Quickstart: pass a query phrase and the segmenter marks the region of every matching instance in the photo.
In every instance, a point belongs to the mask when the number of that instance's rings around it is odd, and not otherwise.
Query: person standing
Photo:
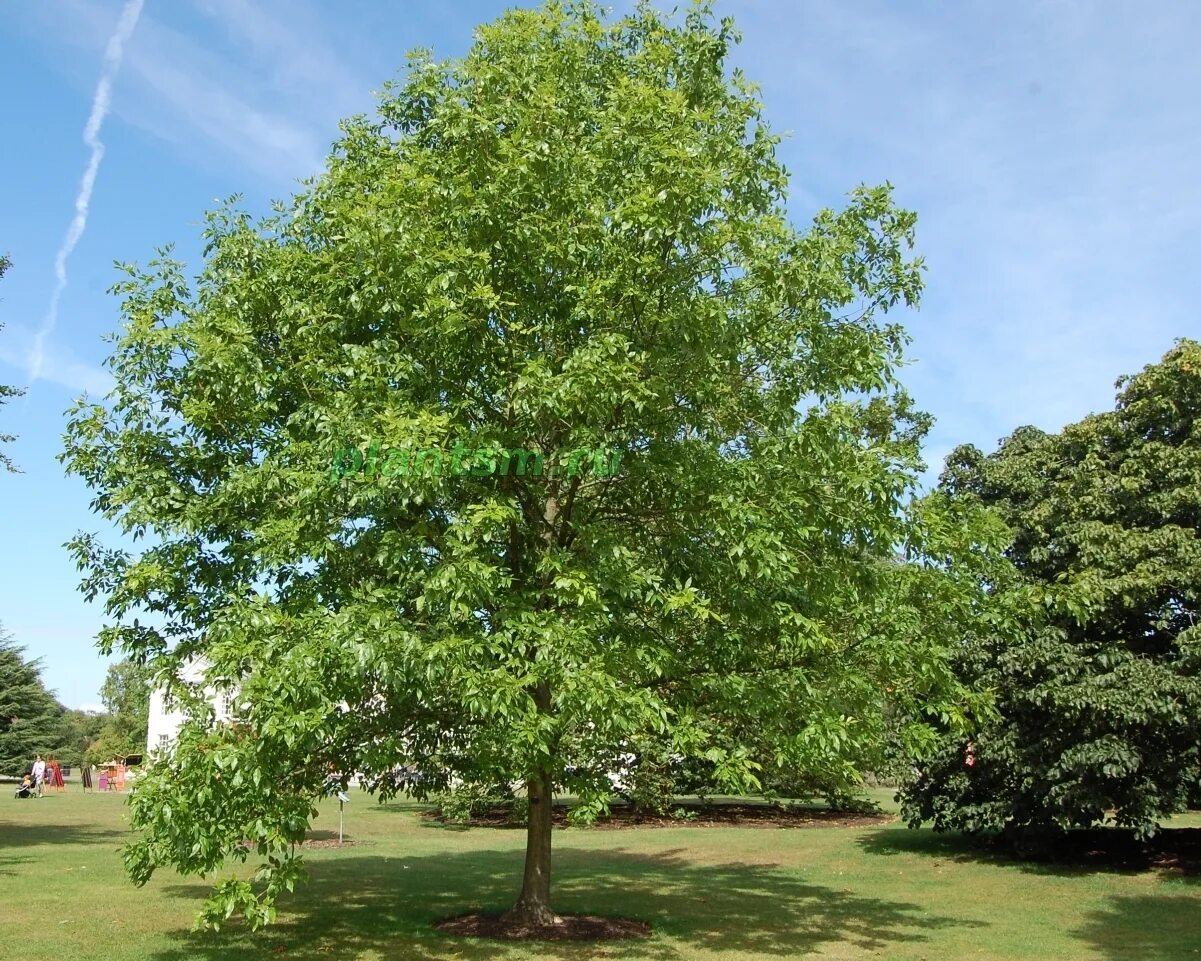
[[[32,769],[33,777],[35,784],[37,797],[42,797],[43,793],[43,786],[46,768],[46,764],[40,754],[37,755]]]

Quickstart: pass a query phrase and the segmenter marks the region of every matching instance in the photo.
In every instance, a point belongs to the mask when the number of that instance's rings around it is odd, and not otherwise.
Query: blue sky
[[[734,16],[745,38],[734,59],[762,86],[767,118],[788,136],[781,153],[792,175],[791,211],[803,223],[820,206],[839,205],[854,184],[893,181],[900,202],[919,211],[918,243],[930,266],[922,309],[903,318],[913,337],[905,380],[922,406],[938,418],[927,453],[934,464],[961,441],[988,447],[1023,423],[1053,429],[1112,403],[1114,379],[1159,358],[1179,336],[1201,337],[1195,257],[1201,241],[1201,61],[1195,56],[1201,6],[1186,0],[1146,5],[1117,0],[948,4],[931,0],[717,0],[717,10]],[[177,255],[196,264],[200,215],[218,199],[237,192],[257,211],[319,169],[340,117],[373,109],[373,92],[403,64],[405,51],[423,45],[450,57],[466,51],[474,24],[494,19],[508,3],[275,0],[145,0],[24,0],[0,11],[0,86],[6,93],[0,132],[0,248],[15,264],[0,286],[0,382],[29,387],[28,397],[0,408],[0,431],[21,435],[9,451],[25,473],[0,476],[0,622],[45,665],[45,679],[69,706],[94,705],[106,665],[93,646],[103,613],[77,594],[78,575],[61,545],[77,531],[106,529],[89,511],[90,493],[58,465],[64,411],[81,391],[105,392],[103,335],[118,323],[112,261],[148,259],[156,246],[174,241]],[[74,219],[84,228],[65,260],[67,282],[51,327],[57,264]],[[84,218],[76,209],[89,165],[96,167]]]

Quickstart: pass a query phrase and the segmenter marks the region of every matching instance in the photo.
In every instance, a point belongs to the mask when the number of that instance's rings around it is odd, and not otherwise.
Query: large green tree
[[[95,508],[148,546],[135,554],[82,534],[73,544],[89,596],[104,595],[111,620],[100,642],[149,666],[189,715],[172,754],[151,769],[132,796],[131,876],[143,883],[159,864],[206,875],[255,849],[266,858],[255,881],[222,881],[207,909],[213,922],[238,909],[257,925],[299,872],[295,854],[329,770],[356,774],[380,796],[466,784],[522,783],[529,803],[526,864],[511,922],[529,928],[551,923],[551,799],[558,790],[578,796],[583,817],[604,809],[611,771],[640,743],[707,760],[725,790],[755,789],[761,766],[841,770],[880,734],[880,692],[954,718],[960,704],[944,648],[949,626],[976,603],[973,570],[951,562],[986,541],[907,504],[921,468],[918,447],[927,425],[896,381],[905,334],[882,314],[920,294],[920,264],[910,257],[914,216],[893,206],[888,189],[856,189],[846,210],[820,212],[806,231],[794,229],[785,210],[786,177],[753,87],[726,63],[734,30],[702,6],[669,20],[646,7],[612,23],[576,4],[510,13],[480,30],[465,60],[443,64],[415,55],[403,82],[386,87],[376,117],[347,120],[323,176],[261,223],[228,205],[208,217],[205,264],[193,285],[166,253],[118,284],[126,323],[110,362],[117,386],[108,405],[79,404],[68,423],[66,464],[96,491]],[[384,445],[476,449],[474,471],[405,473],[381,455],[356,476],[330,479],[335,449]],[[621,450],[617,475],[496,472],[481,449]],[[240,690],[233,723],[217,723],[200,689],[174,679],[187,663],[206,665],[206,684]],[[149,609],[159,627],[133,619]]]
[[[0,384],[0,406],[8,400],[23,395],[23,390],[7,385]],[[0,468],[15,473],[17,469],[9,456],[0,450]],[[0,255],[0,280],[11,266],[11,260],[5,255]],[[0,433],[0,444],[10,443],[16,439],[13,435]]]
[[[1014,532],[1010,553],[1020,580],[1014,589],[1042,598],[1044,609],[1015,640],[977,632],[965,646],[960,669],[963,681],[996,692],[996,713],[972,735],[970,749],[961,733],[947,735],[936,757],[905,792],[905,808],[911,822],[932,821],[937,828],[1000,829],[1040,837],[1109,819],[1147,833],[1161,818],[1183,809],[1201,786],[1201,515],[1201,344],[1183,340],[1159,362],[1120,382],[1115,410],[1089,416],[1054,435],[1028,426],[1015,432],[987,457],[973,447],[961,447],[950,456],[941,484],[948,497],[994,508]]]
[[[29,770],[37,754],[47,757],[60,746],[63,709],[42,682],[39,662],[27,660],[12,636],[0,628],[0,775],[15,776]]]

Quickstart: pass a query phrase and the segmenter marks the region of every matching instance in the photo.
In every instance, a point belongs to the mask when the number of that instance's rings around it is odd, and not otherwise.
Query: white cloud
[[[122,114],[134,123],[186,148],[198,135],[209,144],[269,178],[293,179],[315,173],[321,166],[324,150],[320,136],[309,126],[274,111],[257,109],[231,88],[214,80],[198,66],[206,57],[189,55],[190,42],[164,27],[154,27],[156,46],[130,61],[130,71],[144,82],[140,106]]]
[[[67,279],[67,261],[86,229],[91,198],[105,150],[99,132],[110,109],[120,118],[178,146],[189,158],[227,169],[231,160],[273,182],[290,182],[319,172],[341,116],[371,107],[370,86],[324,41],[320,22],[301,5],[284,9],[260,3],[253,6],[224,0],[196,0],[200,10],[223,27],[233,45],[207,43],[164,22],[163,17],[182,12],[180,7],[148,8],[142,16],[142,0],[126,0],[114,25],[112,9],[82,0],[64,0],[60,7],[25,11],[39,39],[93,53],[97,37],[108,37],[102,70],[83,135],[90,156],[76,195],[74,216],[55,258],[55,283],[44,322],[27,344],[28,354],[18,365],[26,369],[29,381],[49,379],[76,391],[105,394],[113,383],[107,372],[78,362],[51,344]],[[122,67],[121,96],[113,99],[113,81],[118,67]],[[65,69],[75,71],[78,56],[63,61]],[[136,24],[138,43],[124,44]]]
[[[143,0],[126,0],[117,24],[106,45],[101,75],[94,94],[90,114],[84,128],[83,139],[91,153],[75,201],[75,213],[67,232],[56,254],[54,268],[56,281],[46,316],[34,340],[29,365],[29,376],[31,384],[41,376],[44,364],[45,342],[57,324],[60,300],[67,285],[67,261],[85,231],[92,194],[105,147],[98,137],[110,107],[112,81],[120,67],[126,42],[136,26],[142,10]]]
[[[328,41],[329,25],[302,3],[285,7],[262,0],[253,4],[219,0],[195,0],[194,6],[221,29],[198,31],[185,3],[149,7],[138,26],[139,41],[126,54],[121,97],[112,108],[121,119],[177,146],[188,162],[228,171],[231,161],[273,183],[289,183],[320,171],[330,143],[338,136],[337,123],[343,116],[373,109],[372,86],[349,57]],[[78,0],[62,0],[53,10],[26,11],[33,35],[82,50],[94,50],[96,37],[106,31],[109,18],[99,4]]]
[[[49,340],[41,347],[41,359],[40,380],[57,384],[65,388],[74,395],[85,392],[94,398],[102,398],[114,387],[114,380],[106,369],[80,360],[53,340]],[[5,327],[4,337],[0,339],[0,360],[16,369],[27,371],[36,334],[16,324]],[[0,378],[0,382],[11,382],[12,378]],[[30,395],[26,394],[26,403]]]
[[[200,11],[220,24],[232,42],[251,56],[251,62],[260,65],[261,74],[270,90],[289,98],[290,102],[310,102],[315,98],[322,107],[329,106],[349,111],[370,106],[363,101],[370,88],[355,68],[327,43],[329,25],[321,22],[301,3],[291,0],[283,5],[266,0],[249,3],[242,0],[193,0]]]
[[[1191,47],[1201,25],[1201,8],[1182,2],[1150,8],[1068,2],[1002,6],[980,2],[938,6],[813,0],[797,4],[735,3],[733,11],[746,41],[736,56],[764,89],[767,116],[775,126],[797,131],[781,152],[804,196],[818,195],[828,204],[859,181],[896,183],[900,202],[919,211],[918,243],[930,266],[922,312],[903,318],[916,339],[910,353],[920,361],[905,374],[918,400],[940,418],[931,444],[939,451],[964,440],[988,446],[1024,422],[1052,429],[1113,403],[1113,379],[1159,357],[1176,337],[1201,332],[1188,281],[1201,213],[1201,183],[1194,174],[1201,145],[1201,116],[1192,93],[1201,86],[1201,69]]]

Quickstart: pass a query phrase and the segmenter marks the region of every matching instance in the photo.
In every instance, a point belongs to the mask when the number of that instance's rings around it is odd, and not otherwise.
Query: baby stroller
[[[15,798],[30,798],[35,797],[34,790],[34,785],[31,779],[26,774],[21,783],[17,788],[14,795]]]

